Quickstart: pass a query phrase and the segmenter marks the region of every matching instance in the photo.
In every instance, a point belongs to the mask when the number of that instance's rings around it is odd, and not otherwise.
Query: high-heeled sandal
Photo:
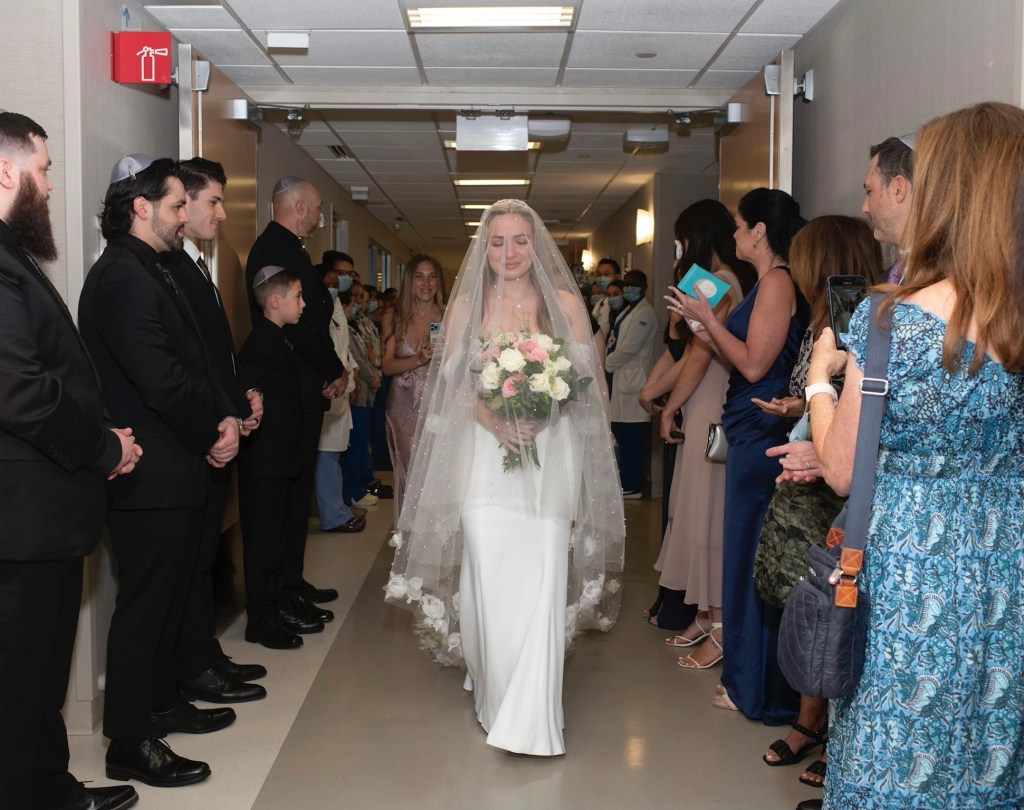
[[[723,686],[721,692],[718,692],[712,702],[713,706],[720,709],[735,711],[740,711],[736,705],[731,699]]]
[[[806,773],[819,777],[821,779],[810,779],[802,775],[797,779],[802,783],[812,787],[823,788],[827,769],[827,760],[819,758],[805,769]]]
[[[684,669],[708,669],[716,665],[722,661],[724,657],[724,649],[721,641],[714,636],[714,631],[723,627],[722,623],[712,622],[712,628],[708,635],[712,643],[718,650],[718,654],[711,660],[706,663],[702,664],[698,662],[689,653],[686,657],[679,658],[677,662],[678,666]]]
[[[690,647],[699,643],[710,635],[715,626],[713,621],[711,628],[705,631],[701,623],[701,617],[696,617],[693,622],[697,627],[699,635],[693,638],[689,638],[681,634],[667,638],[665,644],[672,647]]]
[[[774,760],[769,760],[766,753],[762,758],[766,764],[773,767],[790,765],[801,761],[816,748],[824,746],[828,738],[827,721],[825,726],[819,730],[815,731],[797,723],[792,723],[792,728],[803,736],[810,738],[811,742],[807,743],[795,752],[790,747],[784,739],[778,739],[769,746],[770,751],[774,752],[780,759]]]

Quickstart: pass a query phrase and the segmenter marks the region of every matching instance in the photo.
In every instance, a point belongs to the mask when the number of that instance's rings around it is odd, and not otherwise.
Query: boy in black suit
[[[271,265],[258,270],[253,279],[253,294],[262,311],[239,354],[247,385],[262,390],[265,407],[260,429],[246,438],[239,455],[240,466],[239,491],[248,620],[245,640],[274,649],[291,649],[303,644],[297,633],[322,632],[326,612],[295,595],[286,594],[282,568],[286,544],[287,517],[304,491],[301,482],[304,461],[302,451],[303,414],[298,363],[294,349],[281,328],[298,322],[304,307],[300,276],[294,270]]]

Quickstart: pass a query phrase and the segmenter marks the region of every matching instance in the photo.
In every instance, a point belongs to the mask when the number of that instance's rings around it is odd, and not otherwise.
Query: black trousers
[[[288,546],[287,528],[289,515],[299,510],[292,502],[306,503],[308,509],[309,495],[302,497],[305,491],[300,478],[266,478],[247,475],[243,467],[239,479],[240,518],[244,549],[244,566],[247,615],[251,619],[273,613],[280,605],[285,589],[283,568]]]
[[[0,561],[0,795],[0,804],[7,810],[51,810],[69,801],[78,782],[68,772],[69,752],[65,725],[60,712],[66,695],[82,590],[82,558],[36,562]]]
[[[302,467],[295,484],[294,497],[289,498],[287,514],[285,520],[285,543],[281,569],[282,583],[285,590],[298,590],[302,586],[304,557],[311,501],[313,494],[315,478],[315,465],[323,417],[323,413],[304,413],[302,435],[300,448]]]
[[[186,599],[192,579],[204,514],[204,508],[108,511],[107,521],[118,569],[118,592],[108,637],[104,735],[113,739],[151,736],[149,717],[151,710],[169,708],[181,700],[176,687],[174,655]]]
[[[178,680],[185,680],[195,677],[222,662],[226,658],[216,637],[212,570],[217,557],[220,542],[224,500],[230,477],[230,467],[210,469],[211,478],[204,510],[195,566],[185,606],[175,651]]]

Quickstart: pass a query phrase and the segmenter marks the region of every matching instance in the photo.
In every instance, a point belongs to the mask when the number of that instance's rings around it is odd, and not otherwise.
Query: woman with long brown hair
[[[915,187],[905,244],[909,251],[902,286],[885,286],[879,324],[890,331],[886,401],[859,587],[869,600],[864,672],[853,696],[834,701],[824,807],[891,808],[1019,808],[1024,774],[1024,655],[1024,372],[1024,267],[1014,252],[1014,201],[1024,162],[1024,111],[1008,104],[983,103],[934,119],[920,130],[915,153]],[[845,367],[846,384],[837,404],[827,390],[810,397],[812,432],[826,480],[839,493],[850,489],[869,319],[865,303],[855,312],[845,339],[850,354],[837,350],[829,328],[815,344],[807,384],[823,383]]]

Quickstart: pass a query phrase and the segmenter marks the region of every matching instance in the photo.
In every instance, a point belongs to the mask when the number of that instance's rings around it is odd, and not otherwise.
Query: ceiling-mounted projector
[[[627,130],[624,136],[624,148],[654,152],[667,150],[669,142],[668,124],[661,123],[645,127],[633,128]]]
[[[567,118],[560,118],[545,117],[541,118],[530,118],[528,125],[528,133],[531,140],[548,141],[556,141],[568,138],[571,130],[571,120]]]

